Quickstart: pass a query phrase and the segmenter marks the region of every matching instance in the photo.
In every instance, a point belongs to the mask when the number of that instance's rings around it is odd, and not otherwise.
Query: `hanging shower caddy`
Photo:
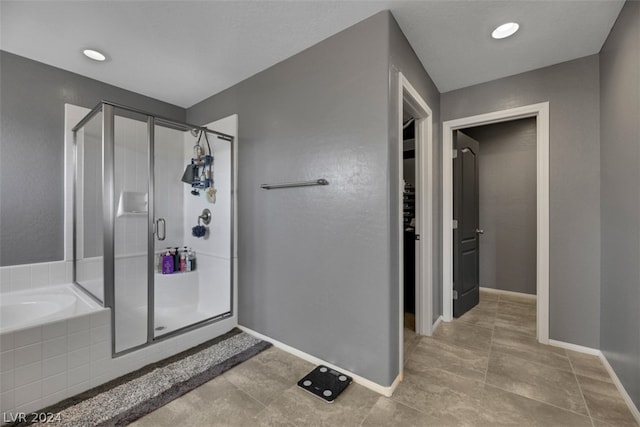
[[[213,157],[210,155],[205,155],[198,158],[191,158],[191,166],[193,169],[194,175],[193,179],[191,183],[192,188],[201,189],[205,189],[211,187],[213,182],[211,174],[211,166],[213,162]]]

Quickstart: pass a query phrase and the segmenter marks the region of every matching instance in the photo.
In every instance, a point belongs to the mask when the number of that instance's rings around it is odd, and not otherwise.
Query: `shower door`
[[[154,131],[153,158],[154,162],[153,198],[154,214],[154,230],[153,315],[153,332],[154,338],[218,317],[229,314],[231,310],[231,271],[230,244],[231,228],[230,219],[231,201],[230,180],[231,142],[210,134],[206,135],[200,130],[192,131],[178,130],[157,119]],[[199,225],[206,230],[205,236],[195,237],[191,229]],[[215,203],[211,196],[214,186],[217,191]],[[170,265],[170,257],[174,257],[173,270]],[[206,219],[206,212],[210,212],[210,220]]]
[[[150,167],[149,159],[152,136],[151,118],[145,115],[114,107],[113,122],[113,170],[114,194],[108,198],[114,202],[111,210],[114,214],[113,245],[114,254],[113,265],[114,276],[113,280],[115,325],[115,352],[119,353],[146,344],[148,340],[148,285],[149,253],[148,249],[149,235],[149,207]],[[108,109],[113,107],[105,104],[105,112],[108,118]]]

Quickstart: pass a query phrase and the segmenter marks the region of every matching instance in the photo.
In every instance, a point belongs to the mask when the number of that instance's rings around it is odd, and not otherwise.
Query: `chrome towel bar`
[[[260,184],[260,188],[269,190],[270,189],[284,188],[297,187],[311,186],[322,185],[329,185],[329,182],[325,179],[316,179],[318,180],[299,182],[284,183],[274,184]]]

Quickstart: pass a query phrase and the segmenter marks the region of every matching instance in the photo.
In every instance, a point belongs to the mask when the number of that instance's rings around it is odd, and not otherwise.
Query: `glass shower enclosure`
[[[104,100],[74,127],[75,165],[74,198],[74,283],[112,311],[112,354],[120,355],[201,325],[208,324],[232,315],[233,251],[233,137],[216,131],[171,120]]]

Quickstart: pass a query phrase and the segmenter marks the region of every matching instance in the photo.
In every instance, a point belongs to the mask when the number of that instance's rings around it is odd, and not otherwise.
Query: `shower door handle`
[[[155,226],[155,230],[157,238],[161,241],[165,240],[166,236],[166,222],[164,218],[160,218],[156,220]],[[162,235],[160,232],[160,225],[162,222]]]

